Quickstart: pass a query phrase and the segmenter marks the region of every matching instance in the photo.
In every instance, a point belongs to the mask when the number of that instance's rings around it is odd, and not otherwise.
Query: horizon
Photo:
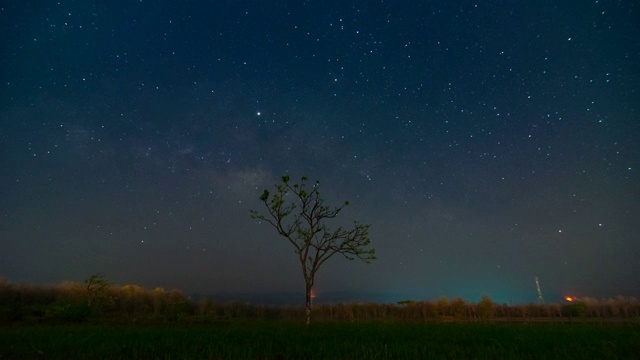
[[[359,292],[345,290],[319,293],[313,291],[313,304],[320,305],[328,305],[358,303],[398,304],[403,301],[428,302],[436,302],[442,299],[452,300],[459,298],[468,303],[477,303],[486,295],[496,304],[511,306],[534,304],[542,305],[564,304],[585,299],[592,301],[606,301],[620,299],[638,299],[634,296],[623,294],[610,294],[606,296],[591,296],[575,292],[565,292],[551,295],[548,300],[543,296],[543,302],[539,304],[536,291],[528,301],[526,296],[520,297],[510,296],[496,297],[489,294],[466,296],[451,294],[447,295],[441,294],[437,296],[422,294],[424,295],[407,296],[407,294],[374,292]],[[122,284],[110,282],[110,286],[117,288],[124,288],[128,286],[139,286],[148,292],[159,288],[165,291],[178,291],[188,298],[195,301],[207,299],[222,303],[233,302],[247,303],[253,305],[276,306],[304,306],[304,291],[297,290],[285,291],[239,292],[217,291],[203,292],[193,291],[189,292],[178,288],[168,288],[161,286],[144,286],[137,284],[126,283]],[[0,276],[11,285],[21,286],[26,285],[38,287],[50,287],[54,288],[68,284],[83,285],[83,281],[65,280],[53,283],[44,283],[36,284],[28,282],[14,282],[7,278]]]

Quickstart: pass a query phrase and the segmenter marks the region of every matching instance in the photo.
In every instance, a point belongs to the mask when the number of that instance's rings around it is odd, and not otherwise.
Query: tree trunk
[[[311,319],[310,315],[311,315],[312,300],[311,291],[312,287],[308,282],[306,285],[306,325],[309,326],[310,324]]]

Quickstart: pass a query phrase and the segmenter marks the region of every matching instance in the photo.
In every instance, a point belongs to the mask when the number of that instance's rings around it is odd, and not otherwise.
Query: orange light
[[[568,296],[564,298],[569,302],[570,302],[574,301],[574,298],[570,297],[569,298]]]

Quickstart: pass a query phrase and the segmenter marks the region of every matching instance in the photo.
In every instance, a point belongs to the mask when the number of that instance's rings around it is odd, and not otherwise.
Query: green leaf
[[[268,200],[269,196],[269,191],[265,189],[263,193],[260,197],[260,199],[261,201],[266,202]]]

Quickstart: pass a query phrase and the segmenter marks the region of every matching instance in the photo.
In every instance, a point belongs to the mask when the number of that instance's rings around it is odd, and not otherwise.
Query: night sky
[[[269,225],[250,219],[250,209],[264,210],[258,197],[285,175],[319,180],[327,203],[351,203],[331,225],[367,222],[378,260],[369,265],[336,256],[326,263],[317,276],[315,293],[352,292],[358,300],[436,299],[441,296],[478,301],[484,293],[499,302],[537,302],[534,276],[538,276],[545,300],[554,303],[566,295],[599,297],[640,295],[640,9],[634,1],[426,1],[320,0],[272,1],[65,0],[1,2],[0,9],[0,275],[16,283],[54,284],[65,280],[80,281],[98,271],[115,283],[179,289],[186,293],[298,292],[303,303],[304,281],[292,246]]]

